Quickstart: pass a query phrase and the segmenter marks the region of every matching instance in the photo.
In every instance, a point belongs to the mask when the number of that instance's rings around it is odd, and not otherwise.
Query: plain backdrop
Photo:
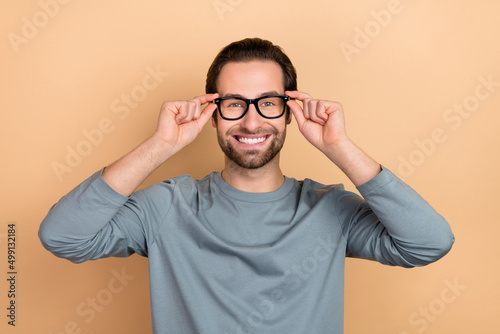
[[[2,272],[0,284],[1,333],[151,333],[147,259],[135,255],[125,259],[105,259],[77,265],[53,256],[42,248],[37,235],[39,224],[54,203],[88,176],[124,155],[153,132],[162,100],[187,99],[204,93],[205,74],[216,53],[226,44],[247,37],[264,37],[283,47],[298,70],[299,88],[317,98],[339,101],[344,105],[348,135],[370,155],[410,184],[449,221],[457,240],[448,256],[426,267],[409,269],[389,267],[363,260],[347,259],[345,282],[345,334],[498,333],[500,308],[498,196],[500,160],[498,155],[500,140],[500,39],[499,1],[362,0],[356,1],[293,0],[111,1],[44,0],[2,3],[0,13],[0,160],[0,255]],[[344,183],[348,190],[357,191],[347,178],[300,135],[294,121],[290,126],[282,157],[282,168],[287,177],[311,178],[323,183]],[[198,178],[223,167],[213,127],[207,125],[196,141],[155,172],[143,186],[180,174],[190,174]],[[16,327],[8,325],[9,304],[8,233],[8,224],[16,224]]]

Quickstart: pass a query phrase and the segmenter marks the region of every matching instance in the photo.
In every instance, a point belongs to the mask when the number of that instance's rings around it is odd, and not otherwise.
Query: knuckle
[[[192,99],[194,100],[189,100],[188,102],[188,106],[191,108],[196,108],[200,106],[200,104],[198,100]]]
[[[165,109],[168,108],[168,107],[171,103],[171,101],[164,101],[161,106],[161,109]]]

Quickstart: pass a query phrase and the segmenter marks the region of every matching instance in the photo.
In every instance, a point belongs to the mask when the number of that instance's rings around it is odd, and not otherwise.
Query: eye
[[[263,101],[261,104],[261,106],[266,107],[270,107],[275,106],[275,103],[271,102],[273,101],[265,100],[267,101]]]
[[[226,99],[228,100],[224,100],[222,104],[222,107],[227,108],[239,109],[247,107],[244,101],[236,99]]]

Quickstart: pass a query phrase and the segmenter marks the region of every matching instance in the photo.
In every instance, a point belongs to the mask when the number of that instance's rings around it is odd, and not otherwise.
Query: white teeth
[[[250,144],[255,144],[260,143],[264,141],[265,141],[266,137],[254,138],[238,137],[238,139],[241,143]]]

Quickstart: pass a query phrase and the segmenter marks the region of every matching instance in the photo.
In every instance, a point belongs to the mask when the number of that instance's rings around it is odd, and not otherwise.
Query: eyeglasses
[[[214,98],[214,102],[217,106],[218,111],[221,117],[226,120],[237,120],[243,118],[252,103],[254,105],[259,115],[267,119],[273,119],[280,118],[285,113],[286,107],[286,101],[290,101],[290,97],[286,95],[273,95],[271,96],[265,96],[254,99],[248,99],[233,97]]]

